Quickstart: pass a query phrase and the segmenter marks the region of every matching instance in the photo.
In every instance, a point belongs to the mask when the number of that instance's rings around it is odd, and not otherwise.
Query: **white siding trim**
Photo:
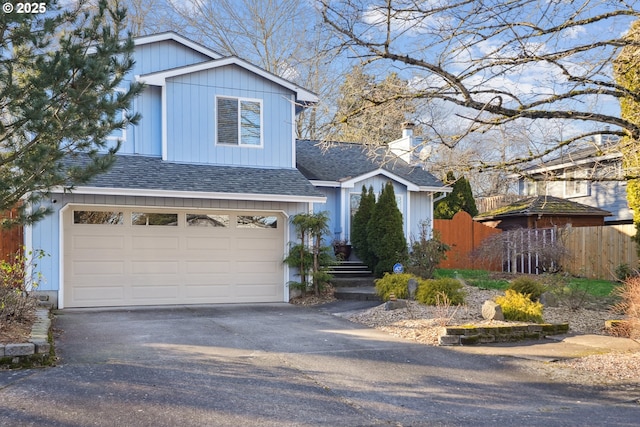
[[[265,194],[237,193],[209,192],[177,191],[142,189],[128,189],[116,188],[94,187],[77,187],[71,193],[76,194],[111,195],[154,197],[181,198],[206,199],[239,200],[261,201],[276,202],[295,202],[326,203],[326,196],[308,196]],[[62,189],[58,188],[50,190],[53,192],[62,192]]]
[[[58,268],[59,272],[58,283],[58,309],[64,309],[64,268],[65,264],[64,251],[64,213],[69,209],[72,204],[67,204],[58,211],[58,231],[59,235],[58,242]]]
[[[162,125],[161,134],[162,152],[162,160],[165,161],[168,159],[168,134],[167,111],[167,102],[166,85],[161,86],[161,117]]]
[[[171,40],[176,42],[213,59],[218,59],[222,57],[220,54],[204,46],[190,40],[173,32],[168,32],[164,33],[137,37],[133,38],[135,46],[139,46],[159,42]]]

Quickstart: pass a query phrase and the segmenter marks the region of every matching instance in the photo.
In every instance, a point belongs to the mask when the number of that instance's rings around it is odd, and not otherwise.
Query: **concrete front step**
[[[339,300],[349,300],[372,301],[381,301],[380,297],[376,293],[374,287],[342,287],[336,289],[334,293],[335,298]]]
[[[374,281],[376,279],[372,276],[352,277],[337,276],[333,276],[331,282],[335,288],[350,287],[375,287]]]

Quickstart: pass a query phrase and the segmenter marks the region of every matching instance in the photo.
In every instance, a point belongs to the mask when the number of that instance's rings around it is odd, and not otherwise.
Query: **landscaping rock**
[[[418,287],[418,282],[414,278],[410,278],[408,282],[408,287],[409,299],[411,300],[415,300],[415,294]]]
[[[484,319],[489,320],[496,320],[503,321],[504,317],[501,306],[495,302],[490,300],[484,302],[482,309],[482,315]]]
[[[545,292],[540,295],[539,302],[545,307],[558,307],[558,303],[557,298],[553,293],[549,292]]]
[[[385,303],[385,310],[387,311],[400,309],[405,308],[407,307],[407,303],[406,300],[390,300]]]

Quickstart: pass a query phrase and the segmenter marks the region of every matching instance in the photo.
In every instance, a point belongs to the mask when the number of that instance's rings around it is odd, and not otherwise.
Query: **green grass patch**
[[[577,278],[570,278],[568,282],[572,285],[575,285],[582,289],[584,289],[591,295],[595,297],[606,297],[611,296],[613,290],[618,284],[614,282],[606,280],[597,279]]]
[[[509,286],[509,282],[505,279],[490,279],[490,272],[483,270],[445,269],[436,269],[434,273],[434,278],[461,278],[469,285],[484,289],[489,289],[506,290]],[[611,296],[612,292],[618,283],[606,280],[581,278],[572,277],[568,279],[568,284],[584,290],[590,295],[596,297],[606,297]],[[544,276],[541,274],[540,278],[544,283]],[[514,279],[519,276],[514,274]]]
[[[437,269],[434,274],[434,278],[462,278],[468,285],[477,287],[481,289],[492,289],[503,290],[508,288],[509,282],[504,279],[491,279],[489,271],[483,270],[473,270],[451,269]]]

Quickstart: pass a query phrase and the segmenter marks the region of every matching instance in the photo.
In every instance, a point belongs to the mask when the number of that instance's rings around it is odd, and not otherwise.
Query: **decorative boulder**
[[[494,320],[503,321],[504,317],[501,306],[495,302],[490,300],[484,302],[482,309],[482,315],[484,319],[489,320]]]
[[[407,301],[405,300],[390,300],[385,303],[385,310],[388,311],[400,309],[405,308],[407,308]]]
[[[408,280],[408,287],[409,299],[414,300],[415,300],[415,294],[418,287],[418,283],[416,279],[412,278]]]
[[[543,306],[548,307],[558,307],[558,303],[557,298],[553,293],[549,292],[545,292],[540,295],[539,301]]]

